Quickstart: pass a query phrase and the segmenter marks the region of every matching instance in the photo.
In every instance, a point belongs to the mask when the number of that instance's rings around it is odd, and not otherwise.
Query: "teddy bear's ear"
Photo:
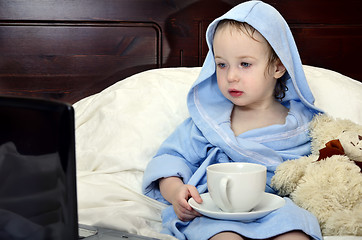
[[[344,155],[345,153],[343,148],[339,140],[337,138],[336,140],[332,140],[326,143],[326,147],[319,150],[319,157],[317,161],[319,161],[328,157],[330,157],[334,155]]]

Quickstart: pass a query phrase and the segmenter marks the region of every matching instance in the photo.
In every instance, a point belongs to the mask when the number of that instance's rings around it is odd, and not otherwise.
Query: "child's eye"
[[[250,63],[243,62],[242,61],[241,66],[245,68],[252,66],[251,65]]]
[[[218,63],[217,66],[222,69],[223,68],[227,67],[226,66],[226,64],[222,63]]]

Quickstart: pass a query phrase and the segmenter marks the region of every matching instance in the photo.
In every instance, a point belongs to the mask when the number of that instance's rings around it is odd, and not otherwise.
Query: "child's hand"
[[[185,184],[178,187],[180,188],[175,189],[175,194],[172,199],[171,202],[173,206],[175,212],[178,217],[181,221],[189,221],[195,218],[196,217],[201,216],[201,214],[194,210],[188,203],[188,199],[192,197],[197,202],[202,204],[202,200],[195,186]]]
[[[183,221],[189,221],[193,219],[198,216],[202,216],[198,212],[193,209],[188,203],[188,199],[192,197],[197,203],[202,203],[202,200],[195,186],[184,184],[180,178],[176,177],[167,177],[169,178],[164,178],[160,180],[159,184],[161,193],[166,200],[172,204],[175,212],[179,219]]]

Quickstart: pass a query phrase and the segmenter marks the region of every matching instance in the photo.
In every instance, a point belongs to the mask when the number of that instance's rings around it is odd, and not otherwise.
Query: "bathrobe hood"
[[[214,20],[209,26],[206,33],[206,38],[209,50],[199,76],[189,92],[187,102],[190,114],[193,120],[198,127],[208,139],[216,139],[216,135],[225,135],[221,126],[224,122],[229,120],[232,109],[232,103],[224,97],[218,88],[216,77],[216,69],[213,52],[213,38],[216,26],[222,19],[232,19],[241,22],[245,22],[254,27],[269,43],[277,54],[287,70],[286,76],[288,90],[285,97],[282,102],[286,107],[290,108],[293,103],[303,112],[315,113],[320,111],[313,105],[314,99],[307,83],[298,51],[292,34],[286,22],[276,9],[271,6],[260,1],[248,1],[237,6],[222,16]],[[298,121],[309,121],[310,117],[307,119],[298,119]]]

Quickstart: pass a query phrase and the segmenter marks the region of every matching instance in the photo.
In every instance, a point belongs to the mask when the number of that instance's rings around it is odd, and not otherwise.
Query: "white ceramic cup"
[[[258,164],[238,162],[232,162],[228,163],[220,163],[208,166],[207,169],[207,184],[210,196],[216,205],[222,210],[226,212],[247,212],[253,209],[261,201],[265,191],[266,181],[266,167],[262,165]]]

